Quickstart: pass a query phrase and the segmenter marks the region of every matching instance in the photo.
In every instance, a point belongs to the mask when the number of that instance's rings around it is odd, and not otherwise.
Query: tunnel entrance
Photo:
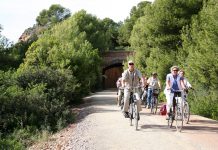
[[[116,63],[118,64],[114,64],[103,69],[103,88],[105,89],[112,88],[116,88],[116,82],[119,77],[121,77],[121,75],[123,71],[123,67],[122,63]]]

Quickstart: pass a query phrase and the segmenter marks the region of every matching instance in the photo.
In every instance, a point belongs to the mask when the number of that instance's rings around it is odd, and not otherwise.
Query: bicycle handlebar
[[[138,89],[143,87],[141,86],[137,86],[133,87],[127,86],[123,86],[125,87],[121,87],[119,88],[128,89]]]
[[[183,92],[185,90],[176,90],[172,88],[169,90],[172,90],[174,92]]]

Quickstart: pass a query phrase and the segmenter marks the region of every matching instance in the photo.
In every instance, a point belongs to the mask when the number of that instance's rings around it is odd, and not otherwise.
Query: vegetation
[[[204,5],[202,9],[197,16],[194,16],[191,23],[189,29],[188,27],[184,28],[182,35],[183,39],[183,49],[180,53],[181,57],[181,63],[184,67],[191,82],[196,90],[195,94],[196,98],[192,100],[193,112],[208,117],[218,120],[218,92],[217,94],[218,88],[218,60],[217,62],[218,54],[218,48],[217,50],[218,45],[217,40],[218,42],[218,30],[217,32],[218,24],[218,4],[216,0],[208,0]]]
[[[1,144],[9,146],[9,149],[19,148],[21,149],[31,144],[45,132],[54,132],[64,127],[74,119],[69,106],[80,101],[83,96],[100,87],[100,65],[101,61],[98,49],[94,49],[92,45],[98,46],[95,41],[89,42],[91,36],[98,29],[93,26],[93,30],[87,27],[88,32],[84,32],[81,28],[85,27],[82,21],[87,21],[86,19],[90,18],[90,24],[95,23],[101,25],[101,22],[96,18],[84,11],[80,11],[61,24],[56,24],[50,29],[45,31],[37,41],[33,42],[28,49],[24,60],[17,70],[13,69],[2,70],[0,73],[0,103],[1,107],[0,112],[0,122]],[[10,51],[9,54],[14,57],[17,55]],[[97,34],[95,37],[100,39],[101,34]],[[6,51],[8,49],[3,46],[2,51]],[[2,57],[7,57],[6,53],[2,53]],[[10,63],[10,68],[14,68]]]
[[[74,117],[70,110],[70,105],[80,102],[83,96],[101,87],[101,61],[100,53],[121,47],[133,48],[136,52],[135,60],[137,68],[148,75],[152,72],[156,71],[162,83],[164,84],[166,75],[172,65],[178,65],[186,71],[186,76],[195,88],[195,92],[190,92],[189,99],[191,106],[192,112],[201,115],[218,120],[218,65],[217,61],[218,21],[218,3],[214,0],[173,0],[157,0],[153,3],[147,2],[142,2],[132,8],[130,15],[124,22],[117,23],[108,17],[102,20],[82,10],[71,16],[69,10],[59,5],[53,5],[47,10],[43,10],[37,18],[37,24],[25,31],[32,37],[25,41],[21,41],[13,45],[4,37],[0,34],[0,135],[0,144],[11,149],[23,149],[31,144],[38,139],[57,131],[73,121]],[[163,93],[161,98],[164,99]]]
[[[118,31],[119,33],[118,38],[117,40],[120,46],[127,47],[131,45],[129,40],[130,38],[133,27],[138,19],[142,16],[144,16],[145,11],[144,10],[147,6],[151,5],[151,2],[143,1],[145,2],[141,2],[136,6],[138,7],[134,6],[131,10],[130,14],[130,18],[127,17],[125,21],[123,22]]]
[[[62,21],[71,16],[70,10],[65,8],[60,5],[56,4],[52,5],[48,10],[45,9],[41,11],[39,16],[36,19],[37,24],[41,26],[45,26],[48,25],[50,26]]]
[[[173,0],[157,0],[151,5],[146,6],[144,15],[137,20],[131,32],[130,41],[132,48],[136,50],[136,56],[135,60],[139,69],[143,72],[149,74],[154,71],[158,72],[158,76],[164,84],[166,75],[170,71],[169,68],[173,65],[178,65],[186,71],[186,76],[190,81],[196,90],[195,93],[191,92],[189,97],[192,110],[194,113],[215,119],[218,119],[218,96],[217,92],[218,88],[217,80],[218,82],[217,57],[217,41],[218,35],[216,30],[217,28],[217,0],[211,0],[206,1],[200,0],[191,0],[187,1],[179,0],[171,1]]]

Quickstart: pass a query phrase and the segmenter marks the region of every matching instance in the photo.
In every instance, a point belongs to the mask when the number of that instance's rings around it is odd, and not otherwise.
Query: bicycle
[[[142,90],[141,98],[142,102],[142,105],[143,103],[146,109],[147,103],[147,87],[143,87]]]
[[[122,87],[120,87],[121,93],[121,98],[120,107],[122,111],[124,104],[124,88]]]
[[[190,108],[188,103],[185,99],[184,103],[184,107],[183,105],[184,109],[184,117],[183,115],[184,121],[187,125],[188,124],[190,117]]]
[[[134,94],[137,88],[133,88],[130,93],[129,108],[129,113],[128,111],[130,120],[130,126],[131,126],[134,124],[132,123],[134,118],[135,121],[135,129],[138,130],[138,126],[139,116],[140,118],[137,105],[137,100],[135,95]]]
[[[184,92],[184,120],[186,124],[188,124],[190,117],[190,109],[189,104],[187,100],[187,98],[188,90],[190,89],[195,90],[191,87],[186,90]]]
[[[158,98],[159,90],[157,89],[153,89],[151,101],[151,112],[152,114],[156,114],[158,105]]]
[[[170,127],[171,128],[174,121],[175,119],[176,123],[176,127],[177,131],[181,132],[183,126],[184,108],[184,102],[181,96],[183,91],[184,90],[174,90],[174,93],[173,104],[170,109],[169,117],[168,122],[168,127]]]

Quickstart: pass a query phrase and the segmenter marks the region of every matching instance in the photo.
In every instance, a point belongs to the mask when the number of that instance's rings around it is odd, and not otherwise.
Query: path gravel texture
[[[174,149],[179,150],[218,150],[218,122],[210,119],[195,115],[191,115],[190,122],[184,126],[182,132],[177,132],[175,126],[171,128],[167,128],[167,121],[165,120],[165,116],[150,114],[149,110],[143,107],[141,114],[140,112],[139,130],[135,130],[134,126],[130,126],[128,119],[123,116],[120,109],[116,104],[116,91],[110,90],[104,90],[106,91],[98,92],[85,98],[86,104],[77,109],[79,112],[77,122],[50,137],[48,141],[36,144],[28,149],[37,150],[41,149],[46,150],[112,150],[170,150]]]

